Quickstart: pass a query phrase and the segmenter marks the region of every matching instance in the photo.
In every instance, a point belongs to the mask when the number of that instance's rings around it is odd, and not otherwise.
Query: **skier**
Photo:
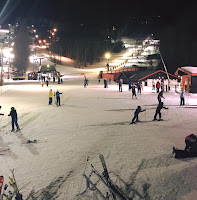
[[[180,95],[180,106],[185,105],[185,95],[189,95],[184,91],[186,90],[182,90],[181,94]]]
[[[165,100],[165,97],[163,97],[163,91],[160,91],[157,98],[159,103],[161,103],[161,98],[164,98]]]
[[[140,122],[138,116],[140,112],[142,112],[146,111],[146,109],[142,110],[141,106],[138,106],[134,113],[134,116],[131,123],[130,124],[136,123],[136,122]],[[136,118],[136,121],[135,120]]]
[[[142,94],[141,93],[141,86],[139,81],[137,84],[138,93]]]
[[[123,81],[119,80],[119,92],[122,92],[122,82]]]
[[[161,118],[162,114],[161,116],[161,110],[162,108],[167,109],[169,108],[163,106],[163,102],[162,102],[158,104],[154,117],[153,121],[158,120],[156,118],[159,113],[159,121],[163,120]]]
[[[157,93],[159,93],[160,86],[160,82],[158,80],[156,84]]]
[[[48,78],[46,81],[46,85],[48,88],[49,83]]]
[[[133,84],[132,87],[132,98],[135,96],[137,100],[136,92],[135,88],[137,87]]]
[[[11,132],[12,132],[16,129],[14,129],[14,123],[16,125],[17,129],[16,131],[19,131],[20,130],[17,120],[17,113],[14,107],[11,107],[11,110],[9,115],[7,116],[11,116],[12,120],[12,128]]]
[[[57,107],[59,105],[60,107],[60,94],[62,94],[64,92],[60,93],[57,89],[56,95],[56,99]]]
[[[87,82],[87,80],[85,76],[84,83],[84,88],[86,88]]]
[[[129,91],[130,91],[132,86],[132,82],[130,80],[128,84],[129,84]]]
[[[52,89],[50,89],[49,94],[49,105],[53,104],[52,103],[52,99],[53,95]]]
[[[104,79],[104,88],[107,88],[107,81],[108,80]]]

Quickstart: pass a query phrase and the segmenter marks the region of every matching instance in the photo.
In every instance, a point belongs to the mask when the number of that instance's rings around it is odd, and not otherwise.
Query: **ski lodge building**
[[[181,88],[187,91],[188,92],[193,93],[197,93],[197,67],[194,67],[188,66],[186,67],[181,67],[176,70],[175,75],[180,77],[181,79]]]

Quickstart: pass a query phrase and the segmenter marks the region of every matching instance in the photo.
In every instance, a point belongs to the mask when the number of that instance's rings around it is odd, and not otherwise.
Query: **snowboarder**
[[[60,94],[62,94],[64,92],[60,93],[57,89],[56,95],[56,99],[57,107],[59,105],[60,107]]]
[[[185,95],[189,95],[184,91],[186,90],[182,90],[182,92],[180,94],[180,106],[184,105],[183,106],[185,105]]]
[[[122,82],[123,81],[119,80],[119,92],[122,92]]]
[[[17,120],[17,113],[15,108],[13,107],[11,107],[11,110],[9,115],[7,116],[11,116],[12,120],[12,128],[11,132],[12,132],[16,129],[14,129],[14,123],[16,125],[17,129],[16,131],[19,131],[20,130]]]
[[[137,87],[134,85],[132,85],[132,98],[135,96],[137,100],[136,92],[135,88]]]
[[[134,116],[131,123],[129,124],[132,124],[138,122],[139,122],[139,120],[138,116],[140,112],[142,112],[146,111],[146,109],[142,110],[141,106],[138,106],[134,113]],[[136,120],[136,121],[135,122],[135,120]]]
[[[160,82],[158,80],[156,84],[157,93],[159,93],[160,86]]]
[[[156,110],[153,121],[158,119],[156,119],[156,118],[159,113],[159,121],[163,119],[161,119],[162,114],[161,116],[161,110],[162,108],[167,109],[169,108],[163,106],[163,102],[159,103],[156,109]]]
[[[164,98],[165,100],[165,97],[163,97],[163,91],[160,91],[157,98],[159,103],[161,103],[161,98]]]
[[[50,89],[49,94],[49,105],[53,104],[52,103],[53,94],[52,89]]]

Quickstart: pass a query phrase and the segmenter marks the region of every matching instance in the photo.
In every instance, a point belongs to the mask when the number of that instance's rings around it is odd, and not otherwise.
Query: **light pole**
[[[107,68],[107,73],[109,70],[109,58],[111,57],[110,53],[106,53],[105,56],[105,57],[107,60],[107,66],[106,64]]]

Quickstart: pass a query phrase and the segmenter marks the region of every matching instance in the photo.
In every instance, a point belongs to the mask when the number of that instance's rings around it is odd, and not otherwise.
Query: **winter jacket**
[[[17,117],[17,113],[15,109],[13,110],[11,110],[9,115],[7,116],[11,116],[11,117],[16,119]]]
[[[160,88],[160,82],[157,82],[156,84],[156,88]]]
[[[53,96],[53,92],[51,91],[49,91],[49,98],[52,98]]]
[[[56,97],[60,97],[60,94],[63,94],[58,91],[56,93]]]

